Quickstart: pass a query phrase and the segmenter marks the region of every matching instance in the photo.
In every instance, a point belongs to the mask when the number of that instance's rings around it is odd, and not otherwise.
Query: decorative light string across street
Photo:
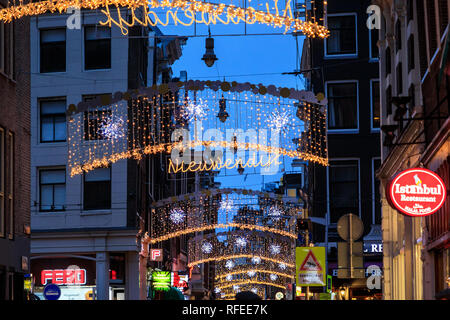
[[[209,25],[219,23],[227,25],[240,23],[253,24],[257,23],[272,26],[276,28],[284,28],[285,32],[291,30],[302,33],[309,37],[314,37],[324,38],[329,36],[329,31],[325,26],[320,24],[312,17],[311,21],[304,21],[294,17],[292,8],[294,4],[289,0],[285,4],[284,8],[279,7],[278,0],[267,1],[264,10],[258,10],[250,6],[243,9],[232,4],[220,3],[213,3],[189,0],[92,0],[50,0],[34,2],[30,2],[19,0],[18,3],[13,2],[6,8],[0,10],[0,22],[9,22],[27,16],[34,16],[49,13],[65,13],[70,8],[88,9],[93,10],[98,9],[105,15],[105,19],[100,21],[100,25],[117,26],[124,35],[128,35],[128,29],[134,25],[151,26],[161,25],[166,26],[170,23],[182,26],[189,26],[196,23]],[[161,16],[151,9],[157,8],[166,9],[166,14]],[[127,8],[131,19],[121,12],[121,8]]]
[[[328,165],[326,133],[326,111],[324,105],[327,100],[320,101],[310,92],[272,86],[232,83],[217,81],[189,81],[185,83],[171,83],[108,96],[101,96],[92,101],[69,106],[67,113],[68,117],[68,138],[69,146],[68,165],[71,176],[109,165],[123,159],[141,159],[144,155],[155,154],[170,154],[167,165],[170,173],[201,171],[211,171],[253,168],[266,172],[277,169],[283,157],[296,158],[315,162],[322,165]],[[222,119],[220,111],[227,110],[228,117]]]

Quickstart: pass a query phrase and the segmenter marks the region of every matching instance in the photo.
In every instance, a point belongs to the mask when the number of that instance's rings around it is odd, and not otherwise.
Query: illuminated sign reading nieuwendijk
[[[41,275],[41,281],[42,285],[46,285],[50,281],[54,284],[66,285],[69,284],[78,285],[82,285],[86,284],[86,269],[56,269],[54,270],[42,270]]]
[[[435,173],[427,169],[421,168],[412,168],[399,173],[388,185],[386,189],[387,193],[387,197],[391,205],[399,211],[404,214],[415,217],[431,215],[441,208],[445,201],[447,192],[445,185],[441,178]]]

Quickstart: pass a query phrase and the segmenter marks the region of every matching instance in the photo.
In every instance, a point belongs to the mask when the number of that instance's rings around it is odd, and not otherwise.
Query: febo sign
[[[56,269],[54,270],[42,270],[41,275],[41,281],[42,285],[46,285],[50,281],[54,284],[61,284],[65,285],[70,284],[82,285],[86,284],[86,269]]]
[[[388,200],[392,206],[405,215],[416,217],[431,215],[441,208],[445,201],[447,192],[443,180],[435,173],[427,169],[421,168],[412,168],[399,173],[388,185],[386,189]]]

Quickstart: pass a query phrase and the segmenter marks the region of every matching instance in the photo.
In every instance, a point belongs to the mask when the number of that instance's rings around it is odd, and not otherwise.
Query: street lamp
[[[229,116],[228,112],[226,110],[226,100],[222,94],[222,98],[219,101],[219,106],[220,110],[217,116],[223,124],[226,121]]]
[[[205,43],[206,51],[202,58],[202,59],[208,67],[212,67],[214,64],[216,60],[218,60],[214,52],[214,40],[211,36],[210,30],[208,30],[209,32],[209,37],[207,38]]]

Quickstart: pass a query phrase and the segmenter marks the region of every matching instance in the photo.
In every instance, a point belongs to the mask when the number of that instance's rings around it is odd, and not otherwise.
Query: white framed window
[[[377,133],[380,129],[380,117],[381,113],[380,112],[381,108],[380,99],[380,83],[379,79],[371,79],[370,82],[370,93],[371,117],[370,122],[371,120],[371,131],[377,131]]]
[[[85,70],[98,70],[111,69],[111,28],[107,27],[97,26],[84,26],[84,62]]]
[[[378,178],[376,176],[376,171],[380,168],[381,164],[381,158],[379,157],[374,157],[376,158],[372,158],[372,224],[381,224],[381,205],[380,186],[380,182]]]
[[[66,173],[65,168],[47,168],[39,170],[39,212],[48,212],[63,211],[65,210],[66,192]]]
[[[62,142],[66,141],[66,102],[65,98],[59,98],[57,99],[45,99],[39,100],[40,111],[39,115],[40,119],[40,143],[58,142]]]
[[[327,168],[327,209],[330,215],[330,223],[337,223],[340,217],[348,213],[352,213],[361,217],[360,172],[360,158],[336,158],[329,161],[330,164]]]
[[[324,42],[325,58],[358,57],[358,48],[357,13],[341,13],[339,14],[328,14],[326,17],[326,24],[330,32],[330,36]]]
[[[57,29],[45,29],[40,30],[40,73],[62,72],[66,71],[66,28],[59,28]]]
[[[341,81],[327,81],[325,85],[326,89],[326,94],[328,101],[328,133],[357,133],[359,129],[359,84],[357,80],[343,80]]]

